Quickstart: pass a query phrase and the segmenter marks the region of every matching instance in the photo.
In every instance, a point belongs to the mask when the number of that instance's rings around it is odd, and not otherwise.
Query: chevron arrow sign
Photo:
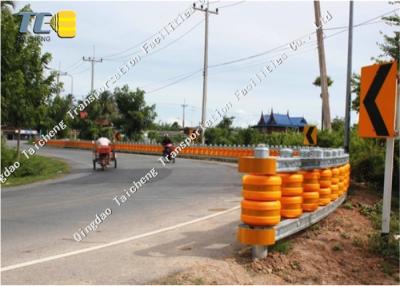
[[[396,94],[397,82],[396,84],[397,62],[390,62],[392,63],[379,64],[363,67],[361,71],[360,107],[359,124],[359,137],[370,137],[374,138],[379,137],[395,137]]]

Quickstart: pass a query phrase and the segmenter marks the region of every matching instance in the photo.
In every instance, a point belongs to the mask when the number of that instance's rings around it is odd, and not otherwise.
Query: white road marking
[[[182,223],[176,224],[176,225],[164,228],[146,233],[129,237],[127,238],[104,244],[83,249],[61,254],[47,257],[30,261],[12,265],[1,268],[0,272],[3,272],[17,269],[42,263],[67,257],[84,253],[89,252],[124,243],[146,237],[150,236],[164,232],[169,231],[202,221],[222,215],[240,208],[240,206],[236,206],[229,209],[213,214]]]

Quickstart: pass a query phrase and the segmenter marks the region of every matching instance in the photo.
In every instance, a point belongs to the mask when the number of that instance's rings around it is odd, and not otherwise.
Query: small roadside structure
[[[308,124],[304,117],[291,117],[288,112],[284,114],[275,113],[271,110],[270,114],[264,115],[262,111],[261,117],[257,125],[251,127],[266,133],[279,132],[285,132],[289,130],[295,130],[293,131],[303,132],[304,126]]]

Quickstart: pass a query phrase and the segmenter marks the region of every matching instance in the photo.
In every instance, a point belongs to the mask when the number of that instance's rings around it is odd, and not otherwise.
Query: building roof
[[[304,117],[291,117],[290,118],[289,113],[285,114],[274,113],[271,111],[272,112],[268,115],[261,114],[261,117],[256,127],[273,127],[273,126],[277,127],[296,128],[301,128],[308,123]]]

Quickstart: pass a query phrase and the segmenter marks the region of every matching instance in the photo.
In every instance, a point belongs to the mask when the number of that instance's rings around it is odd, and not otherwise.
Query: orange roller
[[[264,201],[270,201],[279,200],[281,197],[281,185],[282,181],[279,176],[266,176],[244,175],[242,181],[243,185],[243,189],[242,194],[244,198],[249,200]]]
[[[300,208],[292,209],[282,209],[281,212],[281,216],[285,218],[295,218],[299,217],[303,214],[303,210],[300,206]]]
[[[318,203],[313,203],[315,204],[303,204],[302,207],[304,212],[312,212],[318,209],[319,205]]]
[[[305,192],[307,193],[303,193],[303,203],[314,203],[318,202],[319,196],[319,192]]]
[[[321,188],[320,191],[319,205],[326,205],[330,203],[331,199],[331,189],[329,188]]]
[[[239,172],[246,173],[256,174],[275,175],[276,171],[276,160],[273,158],[264,158],[246,157],[242,157],[240,158],[239,159]]]
[[[320,194],[320,198],[323,197],[327,196],[330,197],[331,193],[331,189],[329,188],[321,188],[319,194]]]
[[[302,204],[303,200],[302,196],[293,196],[291,197],[282,197],[281,200],[281,205],[282,205],[281,209],[281,213],[282,217],[289,218],[294,218],[299,217],[302,213]]]
[[[320,186],[320,184],[318,183],[305,183],[307,184],[303,184],[303,188],[304,192],[319,192]]]
[[[281,204],[279,201],[265,202],[254,201],[246,200],[242,200],[241,205],[242,208],[241,219],[244,223],[251,225],[258,226],[270,226],[275,225],[279,223],[281,218],[280,216]]]
[[[332,177],[331,182],[331,184],[338,184],[339,182],[339,178],[337,177]]]
[[[319,170],[313,170],[311,171],[305,171],[303,175],[304,176],[303,187],[303,197],[304,199],[309,198],[306,196],[305,198],[304,195],[306,193],[317,193],[319,194],[320,187],[319,178],[320,178],[320,174]]]
[[[301,216],[302,212],[302,197],[303,189],[302,185],[303,179],[303,174],[299,173],[283,173],[279,174],[282,178],[282,195],[281,202],[282,206],[281,211],[281,216],[287,218],[295,218]]]
[[[275,244],[275,229],[271,227],[267,228],[251,228],[247,226],[241,225],[238,227],[237,238],[241,243],[249,245],[271,245]]]
[[[305,183],[307,181],[314,181],[319,179],[320,178],[320,174],[318,170],[314,170],[312,171],[305,171],[303,174]]]
[[[281,200],[281,204],[286,206],[296,204],[301,204],[303,201],[303,197],[301,196],[294,196],[290,197],[282,197]]]
[[[303,188],[301,187],[283,187],[281,188],[282,196],[288,197],[297,196],[301,196],[303,193]]]
[[[344,183],[340,182],[338,184],[338,195],[341,196],[344,192]]]
[[[323,169],[325,170],[321,170],[320,173],[320,179],[326,178],[327,179],[331,178],[332,176],[332,171],[329,169]]]
[[[317,209],[319,205],[319,192],[304,192],[303,195],[303,203],[302,205],[303,211],[311,212]]]
[[[339,188],[337,184],[333,184],[335,185],[331,185],[331,197],[332,201],[337,199],[339,196],[338,192],[339,190],[338,191]]]
[[[331,185],[331,180],[321,180],[319,181],[320,185],[320,188],[329,188]]]
[[[282,178],[282,196],[297,196],[302,194],[303,190],[302,185],[303,179],[303,175],[301,174],[296,174],[283,173],[278,175]]]

